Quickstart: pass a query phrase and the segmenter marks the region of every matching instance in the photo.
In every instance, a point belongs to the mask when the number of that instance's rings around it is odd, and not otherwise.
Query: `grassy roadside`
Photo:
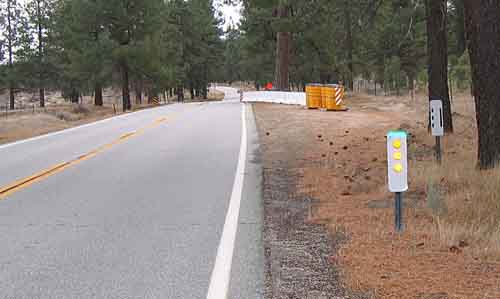
[[[347,101],[353,110],[346,113],[325,113],[297,108],[262,104],[255,107],[261,120],[277,128],[288,128],[289,132],[281,136],[267,135],[262,138],[284,138],[295,141],[303,153],[298,190],[306,197],[314,198],[317,202],[311,209],[310,222],[328,226],[331,236],[347,240],[337,252],[332,250],[331,267],[341,267],[343,279],[350,289],[363,293],[365,298],[500,298],[500,244],[499,240],[500,216],[500,171],[478,172],[475,167],[475,147],[476,143],[473,102],[465,94],[454,100],[455,134],[444,139],[445,154],[443,167],[437,167],[433,161],[433,139],[429,136],[424,122],[426,114],[425,96],[419,96],[415,102],[402,98],[388,97],[354,96]],[[411,164],[410,179],[411,190],[406,194],[406,232],[400,236],[394,233],[393,226],[392,195],[386,191],[386,178],[385,135],[389,129],[405,129],[412,134],[410,145]],[[299,127],[303,130],[292,130]]]
[[[8,114],[9,115],[0,114],[0,144],[4,144],[42,135],[94,122],[122,114],[120,111],[116,111],[112,106],[106,105],[102,107],[97,107],[91,104],[82,105],[80,104],[67,104],[50,106],[45,109],[30,110]],[[143,105],[134,107],[134,111],[156,107],[151,105]]]

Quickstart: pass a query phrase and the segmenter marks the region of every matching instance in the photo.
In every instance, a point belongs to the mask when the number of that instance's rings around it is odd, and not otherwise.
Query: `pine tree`
[[[16,78],[14,60],[16,58],[17,50],[20,44],[19,32],[23,23],[22,8],[18,0],[8,0],[0,4],[0,39],[7,54],[7,82],[9,93],[9,106],[11,110],[15,109],[15,98]]]
[[[226,39],[224,41],[224,55],[223,76],[223,80],[230,83],[230,84],[235,81],[241,81],[243,77],[242,76],[242,65],[241,67],[242,59],[242,48],[241,41],[242,41],[239,30],[230,26],[227,31],[226,35]]]
[[[45,86],[48,75],[47,71],[48,67],[47,63],[46,50],[47,35],[49,30],[49,25],[52,15],[52,10],[55,3],[53,0],[31,0],[26,3],[26,8],[28,16],[29,28],[30,34],[36,38],[31,42],[36,42],[36,45],[31,45],[35,50],[35,54],[30,51],[24,52],[25,60],[29,60],[32,64],[33,70],[32,74],[36,74],[35,82],[39,92],[39,103],[40,107],[45,107]],[[31,47],[25,47],[26,50]]]
[[[242,49],[241,58],[242,72],[245,78],[255,83],[257,89],[269,82],[273,80],[274,67],[275,61],[276,45],[275,34],[269,21],[272,17],[272,12],[269,8],[264,8],[248,3],[244,3],[244,7],[241,27]]]
[[[279,23],[283,22],[283,23],[287,22],[290,16],[290,12],[291,8],[286,0],[279,0],[275,9],[275,14],[279,25],[276,35],[276,45],[275,80],[275,89],[285,91],[289,90],[289,81],[290,75],[289,71],[290,63],[291,35],[288,28]]]
[[[135,60],[145,61],[144,48],[146,40],[154,38],[155,33],[163,28],[160,17],[162,13],[164,2],[160,0],[111,0],[107,1],[102,0],[102,8],[106,27],[110,34],[110,39],[117,45],[113,53],[113,58],[119,70],[121,77],[123,111],[131,110],[130,89],[131,76],[142,71],[141,68],[134,64]]]
[[[64,87],[66,94],[75,101],[80,93],[86,90],[92,90],[94,95],[94,104],[97,106],[103,106],[103,86],[110,81],[112,65],[111,58],[111,54],[113,50],[113,45],[110,40],[108,32],[105,32],[102,2],[98,0],[87,1],[77,0],[66,1],[60,9],[56,26],[60,32],[56,35],[60,37],[61,48],[65,49],[65,66],[63,73],[66,82],[71,82]]]

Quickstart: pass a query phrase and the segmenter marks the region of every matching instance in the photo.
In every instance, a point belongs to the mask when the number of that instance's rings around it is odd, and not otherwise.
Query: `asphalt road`
[[[246,120],[247,150],[244,176],[236,237],[232,260],[228,298],[263,298],[264,261],[262,244],[261,169],[258,158],[258,143],[251,105],[244,110],[233,90],[222,90],[228,93],[228,102],[201,104],[176,104],[138,112],[79,128],[7,146],[0,146],[0,191],[9,185],[14,187],[0,197],[0,298],[206,298],[213,272],[230,201],[232,197],[242,141],[242,118]]]

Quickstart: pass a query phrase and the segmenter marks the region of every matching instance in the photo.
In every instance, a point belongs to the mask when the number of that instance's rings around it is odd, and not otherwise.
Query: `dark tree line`
[[[121,86],[123,110],[131,109],[132,104],[131,93],[135,94],[136,103],[142,102],[145,95],[149,100],[165,92],[175,90],[182,97],[184,89],[189,89],[192,95],[206,97],[208,83],[217,79],[220,73],[224,48],[222,38],[221,21],[215,10],[211,0],[63,0],[29,0],[22,3],[18,0],[5,0],[0,5],[0,90],[8,89],[10,99],[10,108],[14,110],[16,92],[25,89],[38,90],[40,106],[45,106],[45,89],[60,90],[67,99],[75,102],[84,94],[93,94],[96,105],[103,105],[103,89],[113,86]]]

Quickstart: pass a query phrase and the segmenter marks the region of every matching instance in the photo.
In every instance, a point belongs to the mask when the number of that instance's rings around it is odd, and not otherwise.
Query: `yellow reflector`
[[[397,149],[400,149],[402,145],[401,140],[399,139],[395,139],[393,142],[393,147]]]
[[[402,153],[400,152],[395,152],[393,157],[394,157],[395,160],[401,160],[402,158]]]
[[[403,165],[401,164],[398,164],[394,165],[394,171],[398,173],[401,173],[403,170]]]

